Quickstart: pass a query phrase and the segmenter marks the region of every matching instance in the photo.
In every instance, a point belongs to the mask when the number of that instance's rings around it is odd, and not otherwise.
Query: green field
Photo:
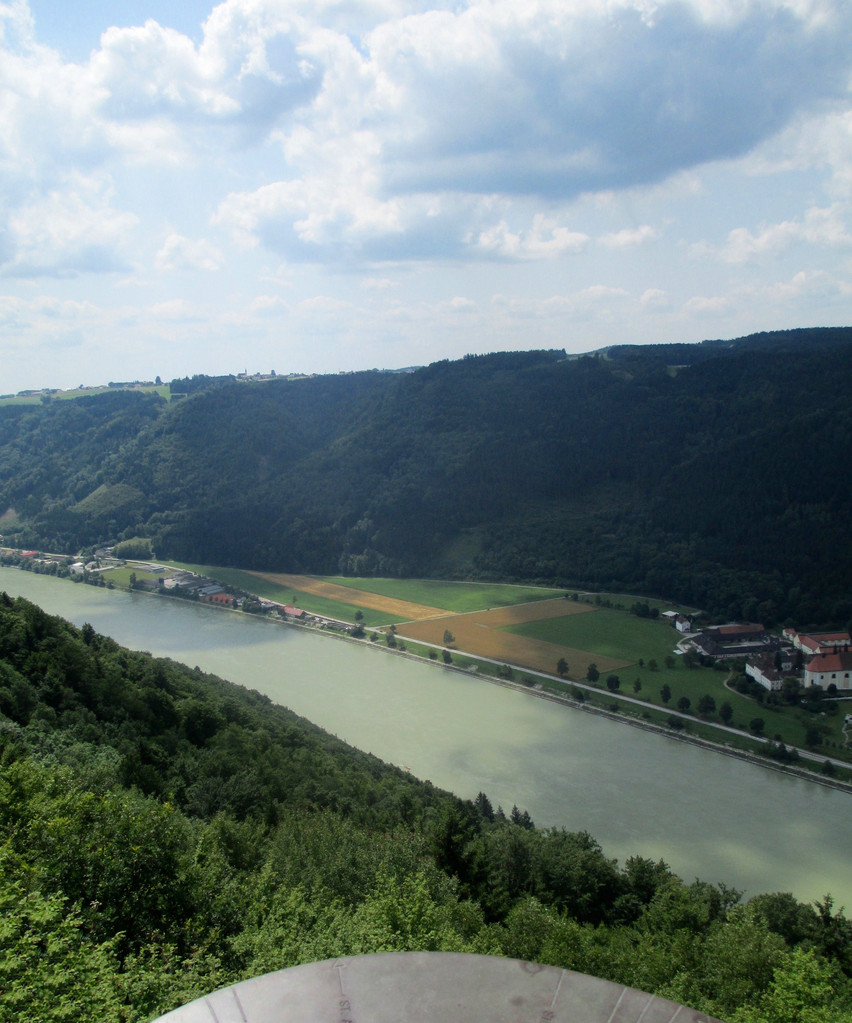
[[[138,579],[151,574],[145,573],[140,569],[135,569],[123,567],[115,567],[104,573],[106,579],[112,581],[116,586],[129,588],[131,584],[131,574],[135,574]]]
[[[49,400],[67,400],[121,390],[137,390],[146,393],[156,393],[170,401],[170,388],[168,384],[134,388],[122,388],[102,386],[57,391],[49,396]],[[36,405],[42,402],[43,395],[37,394],[35,395],[16,395],[0,398],[0,405]]]
[[[596,608],[593,612],[531,622],[508,627],[507,631],[579,649],[592,650],[601,655],[620,660],[637,661],[640,656],[647,660],[653,658],[662,664],[665,657],[673,653],[680,634],[664,621],[639,618],[624,611]]]
[[[525,603],[560,596],[565,591],[549,588],[502,584],[473,583],[431,580],[381,578],[323,577],[325,581],[356,590],[360,590],[439,608],[456,613],[465,613]]]
[[[664,706],[660,694],[663,685],[667,683],[673,693],[668,707],[674,711],[678,699],[684,696],[689,698],[693,707],[704,693],[713,696],[718,705],[727,698],[736,711],[744,712],[753,702],[735,693],[729,695],[723,686],[728,673],[704,667],[689,668],[683,665],[682,658],[673,652],[680,635],[666,622],[639,618],[624,611],[597,609],[592,613],[538,621],[508,627],[507,631],[616,659],[631,661],[630,665],[619,672],[622,693]],[[581,679],[588,665],[569,665],[569,677]],[[666,667],[666,657],[675,656],[674,667]],[[642,686],[634,695],[633,683],[638,678]],[[602,678],[599,683],[603,687],[606,681]]]

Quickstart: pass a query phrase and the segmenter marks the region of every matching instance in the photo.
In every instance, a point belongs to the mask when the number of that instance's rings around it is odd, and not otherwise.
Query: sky
[[[315,373],[398,368],[493,351],[550,348],[585,353],[611,344],[697,341],[792,327],[852,324],[852,2],[841,0],[232,0],[217,5],[191,0],[0,0],[0,392],[208,373]]]

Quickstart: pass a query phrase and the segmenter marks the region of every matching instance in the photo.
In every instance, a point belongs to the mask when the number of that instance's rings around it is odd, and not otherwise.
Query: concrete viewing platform
[[[720,1023],[707,1015],[632,988],[554,967],[498,957],[450,953],[413,952],[376,954],[343,958],[285,969],[222,989],[162,1016],[154,1023],[481,1023]]]

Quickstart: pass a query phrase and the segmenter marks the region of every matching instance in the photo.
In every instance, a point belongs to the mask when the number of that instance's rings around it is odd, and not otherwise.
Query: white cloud
[[[607,234],[598,239],[599,243],[607,248],[622,249],[641,245],[658,237],[660,232],[647,224],[633,229],[623,229],[617,232]]]
[[[252,314],[263,317],[276,316],[289,310],[289,305],[281,298],[277,296],[262,295],[257,297],[251,302],[250,310]]]
[[[850,65],[850,18],[821,21],[812,5],[783,5],[780,11],[761,4],[657,4],[652,19],[631,3],[594,4],[474,2],[454,10],[428,10],[384,21],[362,37],[361,53],[327,33],[308,38],[302,46],[326,71],[310,113],[303,111],[281,133],[282,153],[292,173],[278,183],[233,195],[219,208],[222,221],[290,256],[337,260],[348,255],[393,259],[441,254],[551,259],[579,247],[582,233],[556,227],[563,236],[545,238],[502,221],[481,224],[479,199],[491,195],[572,198],[583,192],[628,188],[659,181],[690,167],[743,155],[818,101],[845,96]],[[601,244],[619,248],[651,239],[652,227],[606,235]],[[426,226],[423,205],[445,210],[452,194],[454,215]],[[795,67],[807,64],[808,74],[797,80]]]
[[[701,317],[713,317],[722,315],[730,311],[731,305],[730,299],[725,296],[694,296],[684,304],[684,308],[687,313]]]
[[[594,285],[569,293],[552,295],[544,299],[531,299],[523,297],[500,294],[492,296],[492,306],[514,317],[530,318],[564,318],[570,321],[581,321],[598,317],[609,319],[616,310],[622,310],[631,304],[631,296],[627,290],[606,285]]]
[[[398,287],[398,283],[386,277],[376,278],[378,277],[368,277],[361,280],[361,287],[366,290],[371,291],[384,291],[391,288]]]
[[[562,226],[554,219],[541,214],[536,214],[529,232],[521,233],[512,232],[504,220],[497,224],[480,232],[474,242],[474,247],[485,253],[511,259],[531,259],[552,258],[581,251],[589,242],[589,236]]]
[[[88,179],[73,175],[65,188],[52,190],[38,201],[32,200],[18,208],[10,217],[7,230],[13,241],[14,255],[0,264],[0,273],[4,276],[74,276],[86,272],[115,272],[128,269],[127,240],[139,221],[135,214],[115,209],[112,205],[112,192],[109,182],[97,175]]]
[[[724,261],[736,264],[744,263],[763,256],[776,254],[797,243],[804,243],[810,246],[852,248],[852,237],[845,225],[842,208],[836,204],[829,208],[809,208],[802,220],[792,220],[773,225],[764,225],[756,235],[745,228],[737,228],[730,232],[727,243],[719,254]]]
[[[823,271],[800,271],[787,281],[773,283],[762,290],[764,295],[774,302],[797,303],[804,299],[813,299],[829,301],[849,299],[852,295],[852,280],[843,280]]]
[[[471,313],[477,311],[478,307],[476,302],[468,298],[460,296],[456,296],[446,303],[446,307],[453,313]]]
[[[167,238],[162,247],[155,256],[155,267],[160,273],[181,270],[215,271],[221,268],[224,260],[221,251],[203,239],[191,240],[173,232]]]
[[[197,321],[204,318],[200,312],[190,303],[182,299],[175,299],[157,303],[150,308],[150,316],[155,320],[160,320],[168,322],[178,321],[182,322]]]
[[[67,64],[34,40],[26,6],[16,2],[4,22],[19,26],[0,70],[3,110],[0,160],[15,168],[5,190],[27,188],[70,164],[105,165],[140,159],[196,164],[212,149],[266,146],[271,174],[265,182],[231,189],[219,204],[218,218],[242,239],[294,257],[330,261],[426,258],[556,258],[584,247],[587,235],[538,212],[531,224],[483,216],[482,202],[492,197],[546,197],[565,202],[585,192],[613,191],[659,182],[685,169],[746,154],[820,104],[847,99],[852,55],[852,19],[839,0],[794,3],[714,0],[632,2],[474,0],[447,8],[397,3],[278,3],[273,0],[227,0],[211,10],[200,43],[151,19],[141,26],[107,28],[87,64]],[[601,245],[620,248],[652,239],[652,227],[604,234]]]
[[[653,311],[664,310],[670,308],[670,302],[669,297],[666,291],[662,289],[647,289],[640,297],[640,307],[644,310]]]

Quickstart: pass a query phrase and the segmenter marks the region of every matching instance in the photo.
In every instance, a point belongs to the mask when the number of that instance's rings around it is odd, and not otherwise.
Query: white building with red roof
[[[783,637],[788,640],[806,656],[811,656],[852,649],[852,639],[849,632],[801,633],[791,627],[783,630]]]
[[[824,690],[833,684],[839,690],[852,690],[852,651],[846,649],[841,651],[819,654],[810,659],[804,671],[804,687],[821,686]]]

